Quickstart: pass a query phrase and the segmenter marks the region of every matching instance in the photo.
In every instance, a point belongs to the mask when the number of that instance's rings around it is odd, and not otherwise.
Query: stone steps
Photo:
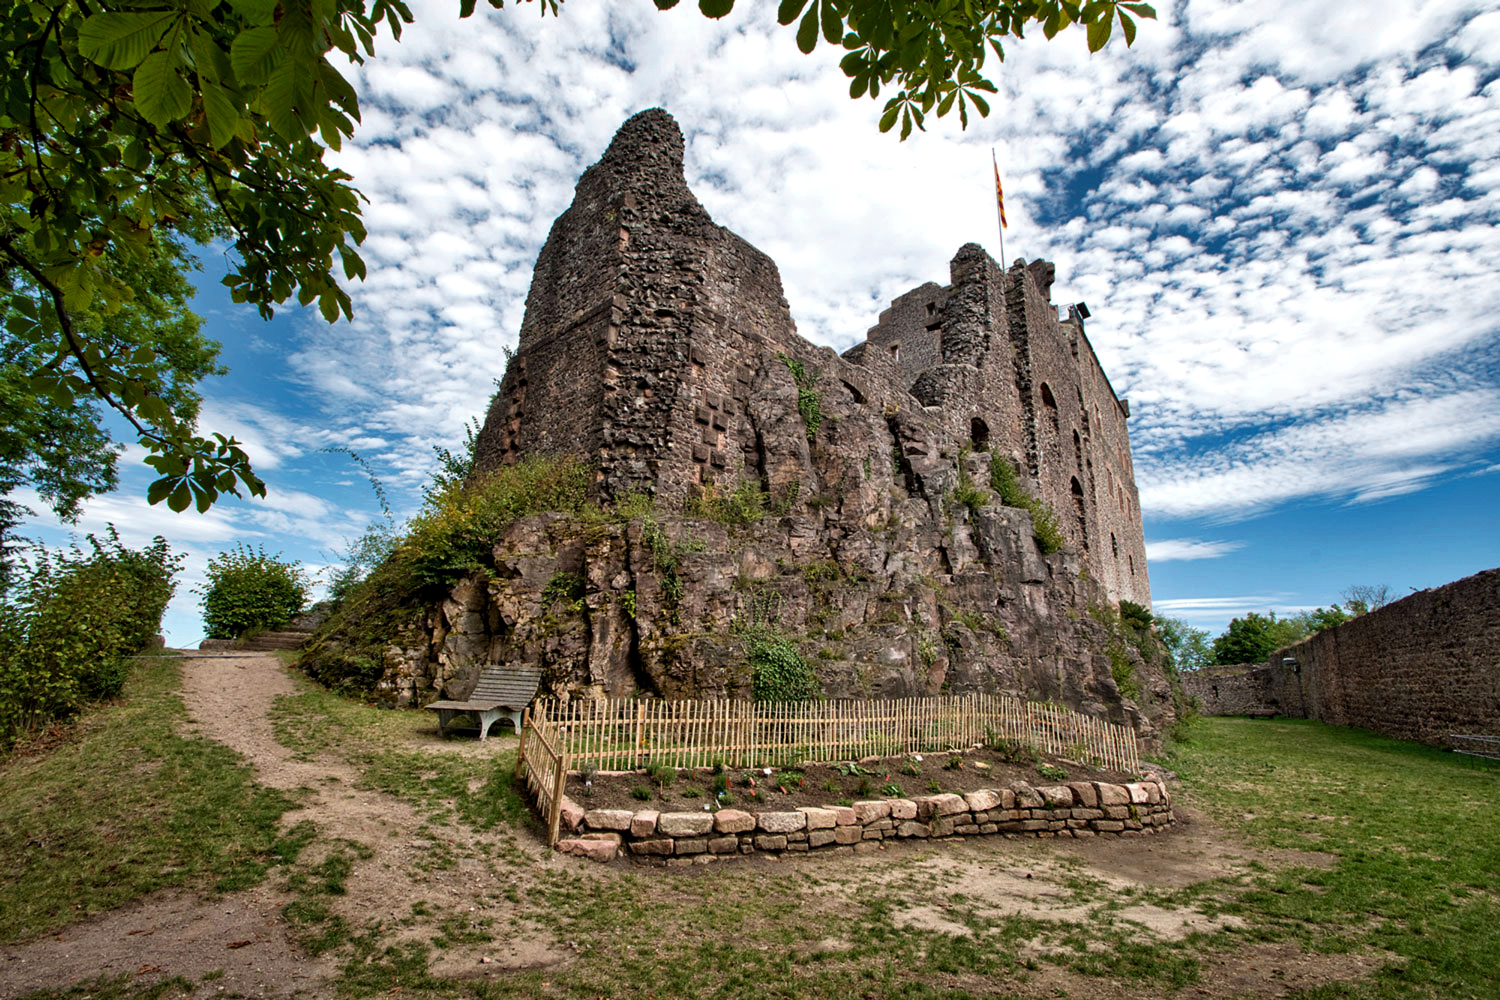
[[[260,651],[269,652],[282,650],[293,651],[301,648],[312,634],[312,627],[293,623],[280,630],[262,632],[249,637],[236,640],[218,639],[205,639],[200,642],[199,649],[205,651],[240,651],[253,652]]]

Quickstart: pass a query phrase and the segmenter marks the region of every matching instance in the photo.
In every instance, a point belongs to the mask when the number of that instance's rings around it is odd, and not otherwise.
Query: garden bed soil
[[[797,768],[754,769],[740,768],[701,768],[680,770],[663,785],[645,771],[594,773],[587,787],[583,775],[570,771],[565,794],[584,809],[697,811],[715,803],[751,812],[786,811],[805,806],[824,806],[861,800],[910,797],[1011,787],[1017,781],[1036,786],[1078,781],[1096,781],[1120,784],[1140,777],[1091,767],[1067,759],[1041,755],[1037,762],[1016,760],[983,746],[969,750],[860,760],[851,768],[849,764],[807,764]],[[717,794],[716,782],[721,777],[727,786],[722,797]],[[962,766],[951,765],[956,757]]]

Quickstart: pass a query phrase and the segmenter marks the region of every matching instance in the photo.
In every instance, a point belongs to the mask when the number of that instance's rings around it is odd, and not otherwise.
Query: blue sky
[[[209,556],[241,539],[322,567],[377,513],[373,493],[350,460],[320,448],[354,448],[373,464],[403,515],[413,513],[437,443],[453,447],[486,401],[518,329],[535,254],[578,179],[630,113],[659,104],[675,114],[687,134],[687,180],[713,216],[777,260],[801,334],[841,350],[857,342],[889,299],[926,280],[946,282],[948,259],[970,240],[997,252],[989,161],[996,149],[1007,189],[1006,255],[1056,261],[1055,301],[1089,303],[1089,334],[1119,394],[1128,398],[1156,609],[1217,632],[1237,613],[1328,605],[1351,583],[1388,583],[1398,595],[1500,565],[1500,196],[1500,8],[1461,0],[1192,1],[1162,4],[1135,44],[1089,56],[1081,34],[1009,45],[992,114],[964,131],[944,120],[904,144],[876,131],[879,103],[850,101],[833,52],[802,56],[767,4],[747,4],[716,24],[688,7],[660,14],[646,1],[566,5],[561,20],[539,19],[532,4],[457,20],[455,2],[414,3],[418,22],[355,75],[365,115],[356,140],[336,157],[367,197],[369,279],[352,287],[357,319],[331,326],[291,308],[267,325],[213,287],[223,262],[209,258],[198,305],[233,372],[206,385],[202,428],[238,434],[273,491],[265,502],[229,502],[202,516],[146,507],[138,449],[126,449],[122,491],[90,503],[81,531],[113,522],[133,541],[161,533],[191,558],[167,624],[172,643],[195,643],[201,632],[192,591]],[[39,521],[31,533],[54,543],[67,531]]]

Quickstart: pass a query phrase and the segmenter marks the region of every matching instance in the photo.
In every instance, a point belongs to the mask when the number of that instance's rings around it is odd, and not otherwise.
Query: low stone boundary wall
[[[1036,787],[1020,782],[1010,788],[855,802],[850,806],[826,806],[754,813],[732,808],[709,812],[608,809],[586,810],[566,797],[561,808],[564,837],[556,844],[559,851],[608,862],[624,854],[646,863],[686,865],[757,853],[848,853],[875,850],[882,841],[896,839],[933,839],[993,835],[1044,837],[1083,837],[1151,834],[1175,821],[1165,785],[1148,780],[1130,783],[1077,782]]]

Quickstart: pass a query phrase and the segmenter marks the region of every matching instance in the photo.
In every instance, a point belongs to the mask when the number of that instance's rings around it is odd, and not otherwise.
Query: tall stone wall
[[[1200,698],[1209,714],[1236,714],[1255,709],[1269,709],[1335,724],[1367,728],[1392,737],[1445,746],[1451,733],[1500,734],[1500,569],[1492,569],[1441,587],[1422,591],[1275,653],[1268,663],[1206,670],[1184,678],[1185,691]]]
[[[1158,664],[1137,658],[1124,690],[1106,650],[1111,638],[1089,612],[1121,596],[1149,603],[1143,556],[1133,579],[1112,576],[1097,539],[1107,533],[1091,494],[1063,552],[1041,553],[1027,512],[958,496],[963,481],[988,487],[990,455],[999,453],[1065,516],[1076,471],[1109,464],[1097,434],[1072,444],[1071,428],[1108,387],[1076,320],[1062,321],[1049,301],[1052,265],[1020,262],[1006,273],[972,243],[957,251],[946,288],[931,282],[897,299],[864,343],[843,357],[798,337],[774,262],[708,217],[683,181],[683,139],[670,115],[653,109],[627,121],[599,162],[588,168],[540,254],[518,346],[477,442],[475,479],[528,455],[571,456],[594,468],[593,499],[604,505],[638,491],[654,498],[649,522],[539,515],[516,522],[495,539],[486,570],[464,579],[389,649],[380,689],[401,703],[465,696],[484,662],[539,665],[545,692],[560,695],[745,696],[751,691],[746,628],[768,626],[796,643],[828,697],[899,697],[973,691],[1049,700],[1135,727],[1147,739],[1172,716],[1170,687]],[[763,493],[773,513],[747,524],[716,521],[688,502],[739,487]],[[1050,428],[1039,451],[1033,368],[1044,372],[1069,410],[1065,432]],[[1108,442],[1125,442],[1122,405]]]

